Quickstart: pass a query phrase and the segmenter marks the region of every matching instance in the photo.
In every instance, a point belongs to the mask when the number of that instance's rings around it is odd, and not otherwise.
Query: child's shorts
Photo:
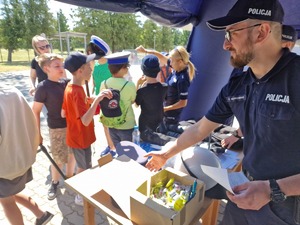
[[[25,187],[26,183],[30,182],[33,178],[32,174],[32,170],[30,167],[23,175],[16,178],[12,180],[1,178],[0,179],[0,198],[3,198],[11,196],[16,194],[22,191]]]
[[[57,164],[64,164],[68,163],[68,154],[73,153],[70,148],[66,145],[66,128],[58,128],[54,129],[49,129],[49,131],[51,150],[52,156],[54,160]]]
[[[75,159],[78,167],[85,170],[86,169],[88,169],[92,167],[92,164],[91,147],[90,147],[82,149],[72,148]]]

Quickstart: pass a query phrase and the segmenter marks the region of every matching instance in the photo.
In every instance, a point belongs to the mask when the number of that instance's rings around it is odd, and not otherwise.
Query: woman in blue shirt
[[[194,64],[190,60],[190,56],[186,49],[182,46],[178,46],[172,50],[168,57],[155,50],[146,49],[142,46],[139,46],[136,50],[143,53],[149,54],[153,54],[157,56],[162,64],[166,64],[169,63],[172,68],[172,74],[168,78],[166,82],[168,86],[167,94],[164,109],[164,119],[167,124],[177,124],[179,121],[181,112],[183,108],[187,105],[188,93],[188,89],[192,80],[195,75],[195,68]]]

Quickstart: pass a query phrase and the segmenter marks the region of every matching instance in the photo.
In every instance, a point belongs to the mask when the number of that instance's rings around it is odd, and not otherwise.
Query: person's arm
[[[92,85],[93,83],[92,90],[92,95],[96,94],[95,93],[95,84],[94,77],[92,77],[93,80]]]
[[[40,144],[44,143],[43,142],[43,138],[41,134],[40,125],[40,114],[42,110],[42,108],[44,104],[39,102],[34,101],[32,106],[32,110],[35,116],[38,127],[40,140]]]
[[[241,138],[243,137],[243,134],[240,128],[239,127],[236,131],[236,136],[234,137]]]
[[[31,87],[29,91],[30,95],[33,96],[36,89],[36,79],[37,77],[36,70],[31,68],[30,73],[30,83]]]
[[[81,120],[84,126],[88,126],[91,122],[92,121],[95,114],[96,109],[100,102],[104,97],[109,98],[109,99],[113,97],[111,90],[107,89],[105,89],[101,91],[97,97],[96,95],[96,97],[91,105],[91,106],[87,112],[81,117]]]
[[[235,193],[234,195],[228,192],[227,193],[228,198],[238,206],[239,208],[251,210],[258,210],[270,202],[270,198],[271,190],[269,180],[256,180],[258,181],[253,181],[245,183],[241,185],[234,187],[233,190]],[[281,191],[287,196],[300,196],[300,191],[299,187],[300,183],[300,173],[295,175],[276,180],[279,186]]]
[[[61,116],[62,118],[66,118],[66,113],[64,109],[62,109],[61,112]]]
[[[92,80],[92,95],[93,95],[96,93],[95,86],[96,88],[94,76],[96,76],[96,74],[94,74],[95,70],[95,65],[94,67],[91,78]]]
[[[147,168],[152,171],[157,171],[165,164],[167,160],[183,150],[201,141],[209,135],[213,130],[217,128],[220,124],[213,122],[209,120],[205,117],[202,118],[202,119],[192,126],[190,127],[182,133],[176,141],[171,144],[171,146],[168,145],[164,150],[153,152],[146,154],[145,157],[149,157],[150,156],[152,157],[146,165]]]
[[[224,148],[230,149],[232,145],[238,141],[240,139],[232,135],[230,135],[230,136],[221,140],[221,146]]]
[[[158,51],[144,48],[141,44],[140,46],[135,49],[137,52],[142,53],[148,54],[152,54],[158,57],[159,60],[161,64],[167,64],[169,58],[166,56],[165,56],[159,52]]]
[[[183,100],[180,100],[174,104],[173,105],[165,106],[164,108],[164,112],[177,109],[184,108],[187,104],[187,99]]]
[[[243,137],[243,136],[242,132],[240,128],[239,127],[236,131],[236,135],[231,134],[229,137],[225,138],[222,141],[221,139],[221,144],[223,148],[227,148],[230,149],[233,144]]]
[[[138,80],[136,84],[136,88],[137,90],[142,87],[143,87],[145,82],[146,82],[146,79],[144,75],[142,76],[138,79]]]
[[[300,184],[300,174],[299,174],[292,176],[281,179],[278,179],[277,182],[282,192],[287,196],[300,196],[300,188],[299,190]]]

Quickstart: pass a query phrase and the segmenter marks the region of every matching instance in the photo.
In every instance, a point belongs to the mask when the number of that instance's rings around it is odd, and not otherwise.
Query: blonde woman
[[[166,56],[155,50],[146,49],[142,46],[139,46],[136,50],[141,53],[152,54],[156,55],[159,59],[161,64],[167,64],[169,63],[173,70],[169,77],[167,78],[166,82],[168,86],[167,94],[164,109],[164,121],[168,124],[177,124],[179,121],[181,112],[183,108],[187,105],[188,93],[189,86],[195,75],[195,67],[190,60],[190,55],[187,51],[183,46],[178,46],[172,50],[168,56]]]
[[[29,91],[30,95],[34,95],[36,88],[36,84],[37,86],[36,79],[38,82],[39,83],[44,80],[47,79],[47,75],[40,67],[38,63],[38,56],[44,53],[50,53],[51,51],[51,47],[48,41],[44,36],[40,35],[35,35],[32,39],[32,46],[37,56],[33,59],[31,63],[30,78],[31,87]]]

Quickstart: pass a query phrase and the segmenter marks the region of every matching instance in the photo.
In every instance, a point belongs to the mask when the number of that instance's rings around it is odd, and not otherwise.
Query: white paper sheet
[[[203,171],[205,173],[221,185],[227,190],[233,194],[234,194],[233,190],[232,189],[233,187],[249,181],[242,172],[234,172],[228,173],[227,169],[213,167],[202,165],[201,164],[201,168]]]

